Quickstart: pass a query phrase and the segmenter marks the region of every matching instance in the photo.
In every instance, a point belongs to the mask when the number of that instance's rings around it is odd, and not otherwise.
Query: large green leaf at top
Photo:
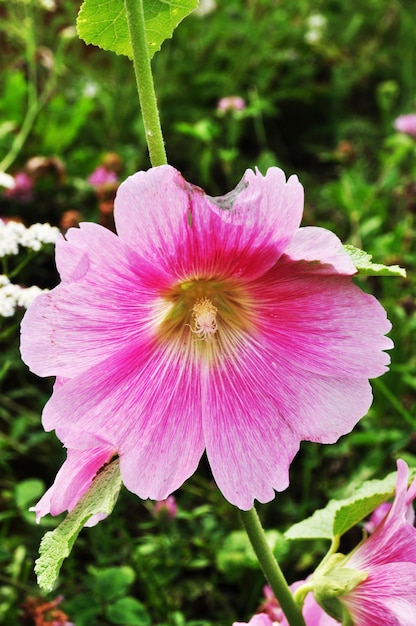
[[[355,489],[352,495],[347,498],[339,500],[331,500],[325,508],[317,510],[312,516],[290,527],[285,533],[285,537],[292,540],[311,539],[327,539],[332,540],[336,535],[341,536],[371,513],[377,506],[394,496],[397,472],[390,474],[381,480],[369,480],[362,483]],[[415,476],[416,470],[412,469],[409,473],[411,479]]]
[[[132,50],[124,4],[124,0],[84,0],[78,15],[77,24],[78,36],[88,44],[93,44],[105,50],[132,57]],[[146,34],[150,59],[160,49],[163,42],[166,38],[171,38],[174,30],[180,22],[198,6],[198,0],[143,0]]]

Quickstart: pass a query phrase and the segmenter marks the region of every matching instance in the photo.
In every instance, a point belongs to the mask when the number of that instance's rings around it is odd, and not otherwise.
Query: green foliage
[[[151,626],[151,619],[148,612],[142,603],[131,597],[126,597],[118,600],[108,608],[108,617],[111,622],[115,624],[130,626]]]
[[[29,507],[35,502],[40,499],[44,492],[45,486],[43,482],[37,479],[28,479],[17,484],[15,488],[15,502],[21,514],[26,521],[33,524],[35,520],[34,514],[29,511]]]
[[[113,0],[105,2],[101,0],[84,0],[79,13],[77,23],[78,35],[88,44],[93,44],[105,50],[132,57],[132,52],[130,38],[123,0]],[[160,49],[162,44],[166,39],[171,37],[175,28],[197,5],[197,0],[144,0],[143,4],[148,50],[150,58]]]
[[[350,256],[359,273],[368,276],[397,276],[406,277],[406,271],[402,268],[396,265],[388,266],[381,264],[372,263],[372,255],[351,245],[345,245],[344,249]]]
[[[394,494],[397,473],[391,473],[382,480],[373,480],[367,481],[355,488],[351,496],[340,500],[330,500],[326,507],[317,511],[309,518],[293,525],[285,533],[285,537],[290,540],[301,539],[327,539],[331,540],[336,536],[341,536],[366,517],[380,504],[391,498]],[[413,471],[412,476],[416,475],[416,471]]]
[[[151,622],[150,615],[143,604],[128,594],[136,577],[132,568],[127,566],[99,568],[91,566],[89,570],[89,575],[91,594],[82,594],[70,603],[70,608],[80,613],[81,617],[77,622],[77,626],[90,626],[103,618],[111,624],[131,626],[150,626]]]
[[[259,569],[259,563],[245,531],[239,530],[229,534],[217,554],[217,565],[219,570],[223,572],[231,580],[240,578],[242,568]],[[287,552],[287,543],[283,535],[276,530],[269,530],[265,532],[267,542],[277,560],[280,562]]]
[[[61,524],[53,531],[47,533],[42,540],[39,551],[40,556],[36,563],[35,570],[38,576],[38,583],[41,588],[48,591],[52,590],[58,577],[63,560],[70,554],[74,543],[80,532],[88,520],[94,515],[103,514],[110,515],[113,509],[121,486],[121,480],[118,461],[114,461],[107,465],[95,479],[89,489],[76,506]]]

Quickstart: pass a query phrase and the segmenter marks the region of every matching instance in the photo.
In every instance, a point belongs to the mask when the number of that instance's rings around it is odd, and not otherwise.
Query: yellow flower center
[[[243,339],[244,334],[252,330],[255,324],[254,303],[244,287],[236,282],[228,280],[212,280],[197,279],[179,283],[160,295],[160,314],[157,335],[162,342],[175,342],[176,346],[189,352],[196,358],[201,356],[211,361],[229,355]]]
[[[197,335],[201,339],[208,341],[212,341],[214,335],[218,329],[216,320],[218,309],[212,304],[211,300],[205,298],[202,300],[197,300],[192,309],[192,315],[194,324],[194,327],[191,326],[191,331]]]

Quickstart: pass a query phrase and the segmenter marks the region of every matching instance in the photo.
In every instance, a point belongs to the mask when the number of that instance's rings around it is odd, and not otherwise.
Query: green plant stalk
[[[415,428],[416,424],[415,418],[412,415],[402,404],[397,398],[383,382],[378,379],[374,379],[372,382],[384,395],[391,404],[396,411],[405,419],[412,428]]]
[[[13,278],[19,275],[20,272],[33,260],[36,255],[37,257],[37,251],[27,251],[27,253],[24,258],[18,265],[16,268],[8,273],[4,272],[8,277],[9,278]]]
[[[39,113],[47,103],[53,92],[56,86],[57,76],[56,71],[50,78],[43,92],[42,92],[38,98],[34,85],[30,84],[28,97],[29,103],[22,126],[15,138],[9,151],[0,163],[0,171],[6,172],[16,159],[22,149]]]
[[[291,626],[306,626],[302,614],[301,609],[296,603],[289,588],[288,584],[266,540],[264,530],[261,524],[256,511],[254,507],[248,511],[239,511],[240,517],[264,574],[270,585],[290,625]]]
[[[23,28],[25,45],[25,58],[27,66],[28,76],[27,84],[28,96],[28,105],[26,114],[22,125],[13,142],[9,151],[0,163],[0,171],[6,172],[16,159],[24,144],[32,128],[38,113],[42,105],[38,102],[37,89],[36,63],[35,61],[36,47],[33,8],[30,3],[24,5],[23,22],[27,25],[26,32]]]
[[[146,139],[152,167],[168,163],[164,145],[151,66],[146,37],[143,0],[124,0],[128,26],[133,55],[133,63],[144,126]]]

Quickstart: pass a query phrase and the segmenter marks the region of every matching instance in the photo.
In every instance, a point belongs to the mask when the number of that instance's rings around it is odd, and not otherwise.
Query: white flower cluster
[[[0,220],[0,257],[11,255],[17,255],[19,252],[19,246],[25,247],[35,251],[39,251],[43,244],[51,243],[55,243],[59,234],[59,229],[47,223],[37,223],[27,227],[24,224],[10,220],[6,222]]]
[[[319,43],[322,38],[325,29],[327,24],[327,21],[326,17],[320,14],[312,14],[306,19],[307,31],[305,34],[305,40],[310,44]]]
[[[6,275],[0,275],[0,317],[12,317],[18,307],[28,308],[32,302],[39,294],[49,290],[43,290],[37,286],[26,288],[16,284],[11,283],[9,279]]]

